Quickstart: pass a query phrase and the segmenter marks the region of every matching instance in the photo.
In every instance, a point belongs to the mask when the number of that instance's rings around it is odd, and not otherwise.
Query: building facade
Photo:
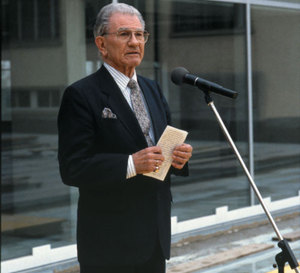
[[[144,61],[138,69],[138,73],[158,81],[169,103],[173,118],[173,125],[189,132],[187,141],[194,146],[194,153],[190,165],[190,178],[174,178],[172,191],[174,199],[172,215],[182,221],[212,214],[216,208],[227,205],[230,210],[256,205],[257,201],[237,160],[230,148],[213,114],[205,102],[203,92],[189,85],[175,86],[170,79],[171,71],[178,66],[186,67],[191,73],[239,92],[236,100],[212,94],[216,106],[251,173],[254,177],[263,197],[279,200],[296,196],[300,188],[300,1],[238,0],[128,0],[123,2],[133,5],[143,13],[150,38],[146,45]],[[62,94],[66,86],[98,69],[102,64],[94,44],[92,30],[96,14],[102,6],[111,2],[103,0],[2,0],[1,114],[2,135],[1,206],[2,262],[30,255],[33,247],[50,244],[53,249],[75,244],[77,190],[63,185],[59,175],[57,157],[57,133],[56,120]]]

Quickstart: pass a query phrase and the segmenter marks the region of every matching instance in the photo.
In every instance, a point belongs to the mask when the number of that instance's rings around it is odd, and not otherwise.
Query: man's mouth
[[[140,53],[135,51],[133,52],[128,52],[127,55],[140,55]]]

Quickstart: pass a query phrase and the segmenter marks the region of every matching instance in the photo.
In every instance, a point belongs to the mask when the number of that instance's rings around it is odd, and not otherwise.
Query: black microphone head
[[[178,67],[174,69],[171,73],[171,79],[173,83],[177,85],[181,85],[184,81],[185,76],[189,73],[189,71],[183,67]]]

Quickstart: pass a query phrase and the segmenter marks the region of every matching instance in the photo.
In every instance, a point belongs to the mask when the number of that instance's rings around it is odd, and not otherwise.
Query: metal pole
[[[212,101],[208,103],[208,104],[214,113],[221,128],[230,145],[234,151],[241,165],[244,170],[251,185],[265,212],[270,221],[279,240],[283,240],[283,238],[274,220],[266,206],[264,201],[256,185],[241,156],[232,139],[217,110],[213,102],[214,101]]]
[[[207,104],[211,108],[214,113],[221,128],[231,147],[234,151],[252,187],[257,197],[275,232],[279,240],[279,244],[283,244],[283,246],[278,246],[282,248],[282,252],[277,255],[277,256],[280,261],[280,265],[279,272],[284,272],[284,264],[287,260],[291,266],[293,266],[296,273],[300,273],[298,267],[298,263],[292,252],[292,250],[290,249],[286,240],[284,240],[276,224],[265,203],[256,185],[241,156],[230,135],[217,110],[214,103],[210,97],[208,92],[205,92],[205,96]],[[279,267],[279,262],[278,265]]]

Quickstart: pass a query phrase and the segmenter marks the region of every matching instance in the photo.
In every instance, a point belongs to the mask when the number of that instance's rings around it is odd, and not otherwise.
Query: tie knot
[[[130,81],[128,83],[128,87],[131,89],[137,89],[138,87],[138,85],[136,81],[132,79],[130,79]]]

